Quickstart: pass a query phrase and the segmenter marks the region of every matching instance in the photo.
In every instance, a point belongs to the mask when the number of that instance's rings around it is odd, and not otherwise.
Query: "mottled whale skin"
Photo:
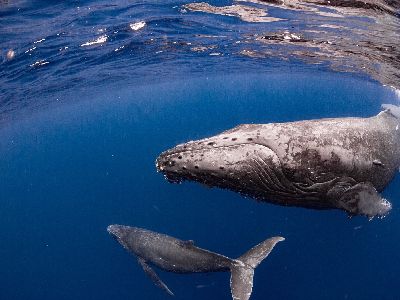
[[[161,280],[149,264],[153,265],[168,272],[183,273],[220,272],[231,271],[231,291],[233,300],[246,300],[250,298],[252,292],[253,282],[254,270],[270,253],[277,243],[285,239],[281,237],[272,237],[257,245],[237,259],[231,259],[225,256],[194,246],[193,241],[183,241],[167,235],[140,228],[121,225],[109,225],[107,230],[125,249],[137,257],[139,263],[145,272],[156,285],[172,296],[174,295],[164,282]]]
[[[192,180],[206,184],[232,190],[259,200],[287,206],[295,206],[318,209],[343,209],[351,215],[384,216],[391,208],[391,204],[379,195],[395,175],[400,165],[400,107],[392,105],[383,105],[383,110],[378,115],[368,118],[344,118],[322,119],[282,123],[260,124],[249,124],[241,125],[212,137],[182,144],[164,152],[157,158],[156,166],[171,182],[179,182],[183,180]]]

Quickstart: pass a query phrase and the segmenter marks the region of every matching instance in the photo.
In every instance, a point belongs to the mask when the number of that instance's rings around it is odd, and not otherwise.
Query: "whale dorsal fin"
[[[183,247],[186,248],[190,248],[194,246],[194,241],[192,240],[187,240],[185,241],[179,241],[178,244]]]
[[[154,284],[169,294],[169,295],[174,296],[173,292],[169,289],[167,285],[159,278],[157,274],[147,263],[144,259],[139,257],[138,260],[139,263],[142,267],[147,276],[152,280]]]
[[[192,240],[186,240],[188,241],[184,241],[185,246],[192,247],[190,246],[194,246],[194,241]]]

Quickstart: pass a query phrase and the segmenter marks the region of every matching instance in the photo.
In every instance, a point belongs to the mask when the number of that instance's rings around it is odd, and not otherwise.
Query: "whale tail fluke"
[[[231,282],[230,282],[232,297],[235,300],[248,300],[251,296],[253,284],[254,270],[270,253],[276,244],[281,241],[286,240],[282,237],[272,237],[257,245],[244,254],[234,261],[234,263],[231,269]]]
[[[400,106],[398,106],[391,104],[382,104],[382,109],[388,112],[395,117],[399,119],[400,119]]]

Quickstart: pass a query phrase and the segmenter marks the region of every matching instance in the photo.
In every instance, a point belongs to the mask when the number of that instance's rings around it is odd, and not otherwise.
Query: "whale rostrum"
[[[162,153],[156,160],[156,167],[170,182],[180,182],[184,180],[191,180],[214,186],[232,190],[259,200],[287,206],[295,206],[318,209],[341,209],[347,211],[349,215],[384,216],[391,208],[391,203],[378,194],[388,185],[400,166],[400,107],[392,105],[383,105],[383,110],[378,115],[367,118],[357,118],[353,117],[311,120],[282,123],[258,124],[244,124],[212,137],[182,144]]]
[[[231,259],[227,257],[195,246],[193,241],[185,241],[163,234],[140,228],[120,225],[109,225],[107,230],[127,251],[136,256],[144,271],[157,286],[172,296],[174,294],[151,267],[152,265],[169,272],[184,273],[222,272],[231,271],[231,279],[230,283],[232,296],[233,300],[246,300],[250,298],[252,292],[253,282],[254,270],[270,253],[277,243],[285,239],[281,237],[272,237],[257,245],[237,259]]]

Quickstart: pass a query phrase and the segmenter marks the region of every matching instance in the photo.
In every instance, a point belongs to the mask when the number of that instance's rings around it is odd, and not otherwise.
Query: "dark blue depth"
[[[107,225],[115,223],[144,227],[183,239],[193,239],[198,246],[232,257],[238,257],[252,246],[270,236],[279,235],[287,237],[256,270],[252,299],[398,299],[399,243],[399,175],[383,193],[393,204],[393,209],[386,219],[369,221],[363,217],[348,218],[342,211],[321,211],[283,207],[255,202],[228,191],[207,188],[195,183],[169,184],[155,171],[154,160],[160,152],[178,143],[211,135],[241,123],[271,122],[342,116],[370,116],[378,113],[381,102],[392,102],[395,96],[379,84],[345,75],[314,72],[310,73],[254,74],[226,76],[220,75],[138,86],[108,85],[95,87],[68,97],[81,99],[77,104],[54,106],[3,127],[0,131],[0,242],[0,299],[169,299],[167,295],[153,285],[132,257],[121,248],[106,232]],[[177,299],[230,299],[229,274],[182,275],[159,272],[160,276],[174,292]]]

